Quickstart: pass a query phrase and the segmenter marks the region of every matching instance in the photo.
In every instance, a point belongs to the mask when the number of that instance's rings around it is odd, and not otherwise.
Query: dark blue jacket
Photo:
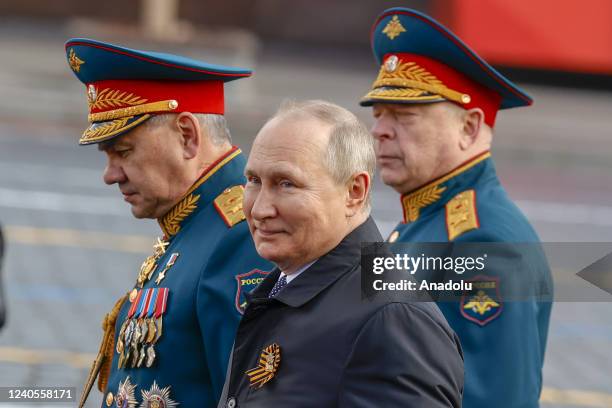
[[[249,302],[237,333],[228,380],[219,406],[230,408],[310,408],[314,407],[377,408],[417,407],[422,408],[460,407],[463,384],[463,364],[459,341],[433,302],[410,303],[392,299],[387,292],[363,299],[361,287],[361,242],[381,242],[382,238],[371,218],[346,236],[339,245],[295,278],[273,300],[267,297],[281,273],[277,268],[249,295]]]

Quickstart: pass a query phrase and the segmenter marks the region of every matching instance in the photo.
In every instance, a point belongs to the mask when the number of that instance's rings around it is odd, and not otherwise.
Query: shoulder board
[[[466,232],[480,227],[476,206],[476,194],[475,190],[471,189],[462,192],[458,194],[447,203],[445,207],[447,232],[448,232],[448,240],[451,241]]]
[[[226,224],[230,228],[242,221],[246,219],[243,210],[243,199],[244,187],[241,185],[237,185],[226,189],[218,196],[214,199],[214,205],[219,214]]]

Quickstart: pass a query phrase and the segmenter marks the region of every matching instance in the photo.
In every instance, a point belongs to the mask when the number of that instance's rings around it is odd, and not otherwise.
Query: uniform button
[[[228,399],[226,404],[226,408],[236,408],[237,404],[236,403],[236,399],[233,397],[232,397]]]
[[[108,392],[106,396],[105,401],[106,405],[110,407],[112,404],[114,400],[114,397],[112,392]]]

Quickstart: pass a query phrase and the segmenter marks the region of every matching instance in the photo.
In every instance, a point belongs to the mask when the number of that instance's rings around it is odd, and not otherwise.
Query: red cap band
[[[184,112],[218,114],[224,114],[224,89],[222,81],[209,80],[203,81],[172,81],[150,80],[102,80],[89,85],[93,85],[96,89],[96,95],[90,102],[90,114],[111,111],[117,109],[141,105],[161,101],[174,100],[178,102],[178,107],[171,112]]]
[[[414,62],[430,74],[434,76],[447,88],[459,93],[469,95],[470,99],[468,103],[462,103],[455,101],[451,101],[465,109],[478,108],[482,109],[485,115],[485,123],[492,127],[495,122],[497,111],[499,110],[502,98],[500,94],[472,80],[463,74],[448,66],[433,59],[420,55],[408,53],[391,53],[384,56],[383,61],[386,61],[389,56],[396,55],[402,63]]]

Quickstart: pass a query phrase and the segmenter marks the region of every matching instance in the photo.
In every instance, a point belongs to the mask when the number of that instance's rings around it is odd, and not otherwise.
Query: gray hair
[[[333,179],[339,184],[346,184],[356,172],[367,172],[372,182],[376,165],[376,159],[373,139],[367,127],[352,113],[346,109],[330,102],[319,100],[311,100],[299,102],[289,100],[282,103],[279,109],[271,119],[280,118],[292,115],[304,116],[316,119],[331,126],[327,148],[324,155],[323,162]],[[369,192],[366,202],[366,209],[370,208]]]
[[[213,144],[217,145],[221,145],[225,143],[231,143],[231,135],[229,131],[225,117],[223,115],[215,114],[194,113],[193,115],[196,117],[201,127],[208,136]],[[167,122],[178,114],[172,113],[167,113],[165,114],[159,114],[155,115],[146,121],[145,125],[153,127],[168,123]]]

